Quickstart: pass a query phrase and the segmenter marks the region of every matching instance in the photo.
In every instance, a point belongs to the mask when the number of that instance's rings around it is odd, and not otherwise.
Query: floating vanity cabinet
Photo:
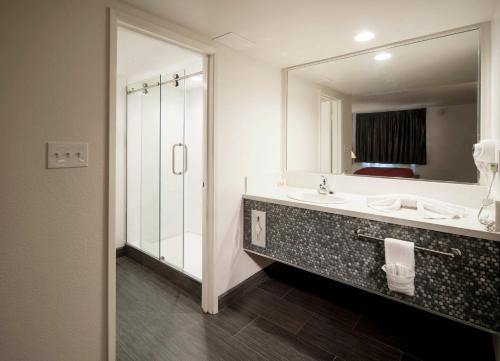
[[[244,199],[244,250],[278,261],[375,293],[496,333],[500,333],[500,242],[371,220],[304,208],[248,199]],[[462,255],[455,257],[418,250],[415,253],[416,271],[414,296],[408,296],[388,290],[385,274],[381,268],[384,263],[384,243],[363,239],[355,233],[359,230],[379,238],[391,237],[414,242],[417,247],[448,252],[453,248],[459,249]],[[252,244],[252,210],[264,211],[266,216],[265,247]]]

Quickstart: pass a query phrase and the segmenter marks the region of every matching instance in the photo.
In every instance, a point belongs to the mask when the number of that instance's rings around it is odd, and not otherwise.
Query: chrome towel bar
[[[426,248],[415,246],[414,247],[415,249],[420,251],[447,256],[452,258],[462,256],[462,253],[460,249],[456,248],[450,248],[450,252],[444,252]],[[383,238],[374,237],[369,235],[363,234],[363,232],[360,228],[356,232],[357,237],[360,238],[377,241],[384,242]]]

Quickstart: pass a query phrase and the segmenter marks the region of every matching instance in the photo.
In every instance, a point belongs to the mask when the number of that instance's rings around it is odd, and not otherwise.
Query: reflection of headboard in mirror
[[[471,150],[479,135],[480,51],[480,26],[418,39],[293,67],[286,70],[286,171],[367,175],[477,183],[477,173],[473,162]]]

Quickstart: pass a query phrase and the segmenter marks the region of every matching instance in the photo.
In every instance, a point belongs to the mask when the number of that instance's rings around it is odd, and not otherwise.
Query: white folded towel
[[[417,202],[416,204],[417,199],[415,196],[404,194],[392,194],[388,195],[383,195],[371,196],[367,197],[367,205],[372,208],[378,210],[386,212],[396,211],[402,208],[416,208]]]
[[[385,195],[371,196],[367,197],[367,205],[372,208],[380,211],[387,212],[397,211],[402,208],[416,209],[423,218],[434,219],[448,219],[465,217],[466,211],[464,207],[458,206],[453,204],[435,200],[429,198],[407,194],[393,194],[389,195]]]
[[[390,290],[412,296],[414,296],[415,261],[414,258],[414,243],[391,238],[387,238],[384,240],[385,246],[385,264],[382,268],[386,274],[388,286]]]
[[[417,201],[417,206],[418,210],[425,218],[436,219],[442,218],[443,219],[447,219],[462,218],[466,216],[466,208],[456,205],[423,197],[419,197]]]

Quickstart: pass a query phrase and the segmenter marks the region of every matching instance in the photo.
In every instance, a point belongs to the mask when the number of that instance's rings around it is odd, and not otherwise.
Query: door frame
[[[342,145],[342,134],[343,130],[342,123],[342,100],[320,90],[319,99],[319,117],[318,138],[321,139],[321,103],[327,101],[330,103],[330,112],[329,116],[330,126],[330,167],[333,174],[341,173],[344,168],[343,165],[343,159],[344,149],[338,144]],[[336,120],[335,125],[333,122],[333,118],[334,112],[332,107],[332,103],[337,103]],[[321,142],[318,151],[318,155],[319,163],[321,166]],[[340,169],[336,171],[333,164],[337,164]]]
[[[116,356],[116,247],[115,243],[116,231],[115,227],[116,213],[116,125],[117,39],[117,27],[123,27],[196,52],[204,56],[204,71],[203,80],[204,84],[203,137],[203,219],[202,242],[202,302],[201,306],[204,312],[213,313],[217,311],[217,297],[215,296],[213,267],[214,263],[214,248],[213,244],[214,226],[214,87],[215,48],[206,41],[201,41],[179,34],[182,30],[177,26],[139,10],[126,6],[119,6],[119,8],[108,8],[108,129],[108,162],[107,166],[108,180],[107,248],[107,354],[108,360],[115,360]]]

